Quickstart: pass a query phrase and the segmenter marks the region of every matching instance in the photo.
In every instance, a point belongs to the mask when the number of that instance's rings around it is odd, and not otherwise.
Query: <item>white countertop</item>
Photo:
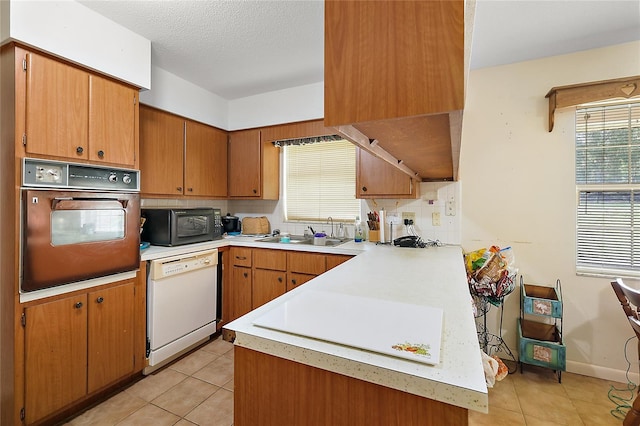
[[[483,412],[488,412],[488,397],[478,340],[460,247],[453,246],[421,249],[376,245],[369,243],[347,243],[365,250],[362,254],[228,324],[224,327],[236,332],[235,344],[244,347],[323,369],[454,405]],[[403,303],[442,308],[444,313],[440,362],[434,366],[338,344],[256,326],[252,322],[302,292],[317,290]],[[379,321],[387,323],[394,320],[392,312],[378,312]],[[325,307],[327,315],[331,315],[331,305]]]

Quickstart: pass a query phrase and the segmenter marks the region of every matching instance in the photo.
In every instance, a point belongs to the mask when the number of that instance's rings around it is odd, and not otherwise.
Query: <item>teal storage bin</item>
[[[561,371],[566,371],[566,347],[562,344],[562,340],[560,332],[555,324],[549,324],[521,319],[518,322],[519,351],[520,362],[528,364],[535,365]]]
[[[560,284],[558,279],[556,287],[550,287],[528,284],[524,284],[522,287],[523,309],[525,314],[530,314],[556,318],[562,318],[563,314],[562,309],[562,296],[559,288]]]

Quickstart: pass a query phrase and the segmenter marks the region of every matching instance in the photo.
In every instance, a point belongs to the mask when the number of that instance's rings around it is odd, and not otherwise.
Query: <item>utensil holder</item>
[[[372,242],[379,242],[380,240],[380,231],[378,230],[369,230],[369,241]]]

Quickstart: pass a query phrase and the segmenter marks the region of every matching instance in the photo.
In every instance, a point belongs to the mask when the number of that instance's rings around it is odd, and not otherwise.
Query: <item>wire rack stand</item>
[[[471,293],[477,310],[475,315],[477,332],[480,345],[484,352],[491,356],[498,353],[502,353],[513,362],[513,366],[508,366],[510,375],[517,371],[518,360],[505,342],[502,337],[503,311],[504,298],[506,294],[499,298],[491,298]],[[500,316],[498,334],[491,333],[487,327],[487,314],[490,310],[492,305],[500,310]]]

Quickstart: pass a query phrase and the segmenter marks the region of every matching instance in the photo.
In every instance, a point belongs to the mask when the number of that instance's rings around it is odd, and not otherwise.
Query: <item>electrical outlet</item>
[[[455,216],[455,201],[453,197],[448,200],[447,199],[445,213],[448,216]]]
[[[416,220],[416,216],[415,212],[402,212],[402,223],[404,223],[406,219],[407,220],[411,220],[415,225]]]
[[[433,212],[432,215],[432,225],[435,226],[441,226],[441,217],[440,212]]]

